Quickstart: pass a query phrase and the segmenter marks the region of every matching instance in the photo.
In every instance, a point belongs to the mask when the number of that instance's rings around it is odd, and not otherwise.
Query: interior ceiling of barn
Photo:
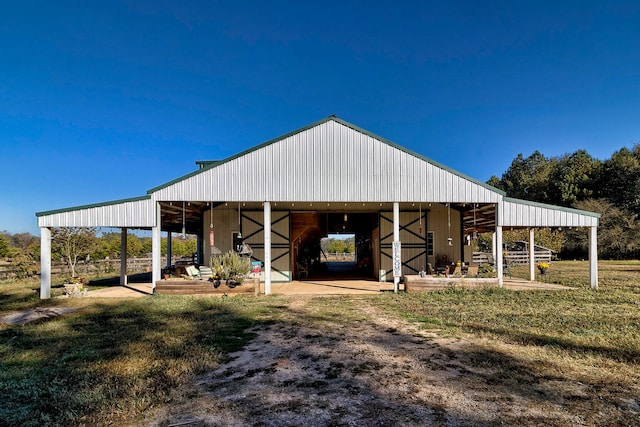
[[[205,212],[210,209],[211,202],[189,202],[175,201],[173,202],[161,202],[162,227],[163,231],[182,232],[183,223],[188,233],[202,233],[202,218]],[[272,210],[278,210],[287,209],[293,211],[341,212],[369,212],[392,211],[392,203],[359,203],[287,202],[281,202],[272,204]],[[465,235],[475,232],[481,233],[495,231],[496,204],[460,204],[452,203],[451,208],[461,213],[463,217],[463,229]],[[263,209],[262,203],[215,202],[214,207],[226,205],[230,207],[251,210],[259,210]],[[423,206],[415,203],[400,203],[400,211],[422,209],[428,212],[428,204]]]

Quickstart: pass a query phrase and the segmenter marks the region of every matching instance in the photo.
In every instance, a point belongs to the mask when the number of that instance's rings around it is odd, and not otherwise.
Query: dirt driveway
[[[233,355],[232,361],[198,379],[190,401],[155,412],[145,425],[162,426],[179,425],[252,426],[440,426],[513,425],[529,426],[548,425],[576,426],[606,423],[590,400],[588,386],[568,379],[563,376],[551,377],[536,375],[535,363],[509,357],[508,348],[496,349],[492,343],[475,338],[444,338],[432,331],[421,330],[409,323],[388,317],[362,299],[355,300],[348,328],[343,327],[344,321],[321,315],[310,297],[299,296],[292,299],[286,317],[271,325],[255,331],[258,335],[244,350]],[[620,404],[637,405],[637,401]]]

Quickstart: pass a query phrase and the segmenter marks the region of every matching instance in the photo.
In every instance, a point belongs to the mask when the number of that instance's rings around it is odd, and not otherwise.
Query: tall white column
[[[399,203],[394,201],[393,208],[393,238],[394,242],[400,241],[399,224]],[[399,285],[400,277],[396,277],[394,274],[394,293],[398,293],[399,289]]]
[[[529,232],[529,267],[530,281],[535,281],[535,246],[534,233],[535,229],[530,227]]]
[[[126,286],[127,284],[127,236],[128,238],[127,228],[122,227],[121,232],[121,240],[120,263],[120,286]]]
[[[155,225],[152,229],[152,288],[155,292],[156,282],[160,280],[161,274],[161,207],[159,203],[156,203],[156,216]]]
[[[492,234],[492,253],[494,260],[497,260],[498,254],[497,247],[497,243],[496,232],[495,232],[493,233]]]
[[[264,277],[265,295],[271,294],[271,211],[270,202],[264,202]]]
[[[503,266],[502,243],[502,226],[496,226],[495,239],[496,243],[495,247],[496,257],[495,256],[498,280],[499,287],[503,287]]]
[[[589,254],[590,284],[592,289],[598,289],[598,263],[597,240],[597,227],[593,226],[595,227],[590,227],[589,234]]]
[[[41,251],[40,255],[41,261],[41,273],[40,296],[41,299],[47,299],[51,297],[51,229],[44,227],[40,227],[41,247]]]

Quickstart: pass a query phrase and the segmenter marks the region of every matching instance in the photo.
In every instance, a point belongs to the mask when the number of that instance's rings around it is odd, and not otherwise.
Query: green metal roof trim
[[[602,217],[600,213],[593,212],[580,210],[572,208],[555,205],[547,204],[508,197],[504,197],[504,202],[509,202],[532,206],[561,211],[599,218]]]
[[[116,200],[93,204],[85,205],[55,210],[39,212],[35,213],[37,217],[69,212],[85,209],[95,208],[130,202],[134,202],[146,200],[150,200],[152,198],[148,195],[117,200]]]
[[[169,182],[148,190],[147,194],[151,194],[176,183],[243,156],[247,154],[285,139],[296,134],[300,133],[330,121],[334,121],[343,125],[380,141],[408,154],[423,160],[447,171],[504,196],[507,194],[504,191],[489,185],[450,168],[433,160],[399,145],[393,142],[332,115],[286,134],[275,138],[222,160],[209,163],[202,161],[196,163],[202,167],[197,170],[175,179]]]

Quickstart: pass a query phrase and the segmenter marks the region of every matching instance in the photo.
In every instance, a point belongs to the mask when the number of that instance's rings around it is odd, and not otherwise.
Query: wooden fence
[[[97,277],[119,275],[120,271],[120,258],[110,259],[84,261],[79,261],[76,267],[76,273],[81,276]],[[37,262],[26,266],[15,266],[10,262],[0,263],[0,280],[7,280],[28,277],[39,276],[40,266]],[[147,272],[151,271],[152,267],[152,258],[131,257],[127,259],[127,274]],[[70,276],[71,272],[67,264],[58,261],[52,263],[51,273],[53,277],[60,276]],[[161,257],[161,265],[166,266],[166,257]],[[174,257],[171,262],[174,263],[182,260],[182,258]]]
[[[329,262],[355,262],[355,253],[327,253],[326,256],[326,261]]]
[[[504,262],[512,264],[529,264],[529,253],[524,251],[503,251]],[[495,262],[491,253],[475,252],[473,254],[473,263],[478,264],[486,264],[484,263],[494,264]],[[534,254],[534,259],[536,264],[540,262],[550,262],[552,259],[552,252],[549,250],[537,250]]]

